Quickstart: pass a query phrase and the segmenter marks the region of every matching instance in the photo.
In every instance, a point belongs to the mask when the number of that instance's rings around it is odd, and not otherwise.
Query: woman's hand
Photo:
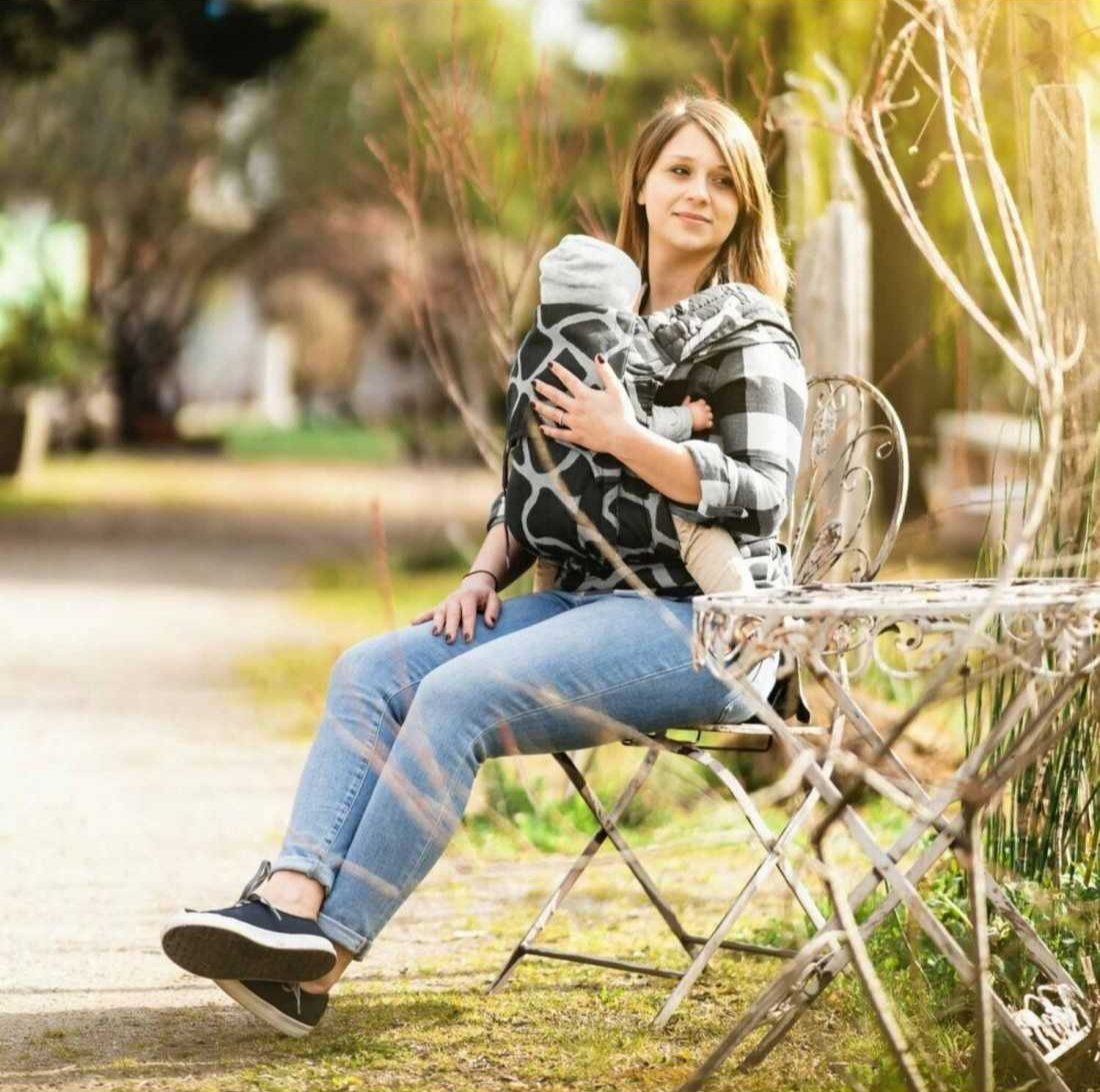
[[[477,614],[483,612],[486,626],[494,626],[503,606],[491,576],[485,573],[473,573],[463,578],[458,588],[437,605],[412,619],[411,624],[417,624],[432,619],[432,635],[444,634],[447,643],[452,644],[460,628],[466,641],[473,640]]]
[[[537,379],[533,386],[546,401],[534,401],[533,406],[543,419],[540,429],[552,438],[597,452],[616,453],[623,439],[638,426],[629,396],[621,381],[600,353],[593,359],[603,390],[589,388],[555,360],[550,366],[566,388],[565,392]]]

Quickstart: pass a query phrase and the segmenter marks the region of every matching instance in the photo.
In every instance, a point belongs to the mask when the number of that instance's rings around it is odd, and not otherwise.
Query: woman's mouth
[[[709,221],[700,216],[684,213],[678,213],[677,216],[690,222],[699,223],[709,223]]]

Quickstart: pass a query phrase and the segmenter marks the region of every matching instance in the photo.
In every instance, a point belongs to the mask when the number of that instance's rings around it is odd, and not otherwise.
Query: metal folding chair
[[[676,981],[676,985],[655,1018],[654,1026],[664,1027],[719,948],[788,959],[792,950],[726,938],[770,874],[778,871],[816,932],[826,920],[788,858],[788,846],[808,819],[820,794],[812,787],[781,831],[773,832],[737,776],[712,755],[717,751],[762,751],[773,745],[776,733],[765,723],[696,725],[622,742],[647,748],[646,755],[610,809],[605,809],[568,753],[554,756],[597,821],[598,829],[559,882],[490,987],[490,994],[503,987],[524,957],[541,957],[623,970]],[[806,584],[826,579],[869,581],[879,571],[894,543],[905,506],[909,474],[905,432],[892,406],[872,384],[851,375],[811,378],[801,469],[787,523],[795,583]],[[764,850],[764,856],[707,937],[688,932],[626,840],[618,824],[662,753],[677,754],[707,768],[730,795]],[[687,956],[687,966],[674,969],[574,952],[535,943],[600,849],[609,840]],[[793,672],[784,672],[767,700],[794,732],[840,743],[846,719],[839,709],[828,726],[812,724],[795,665]],[[870,546],[876,463],[893,470],[894,496],[875,551]]]

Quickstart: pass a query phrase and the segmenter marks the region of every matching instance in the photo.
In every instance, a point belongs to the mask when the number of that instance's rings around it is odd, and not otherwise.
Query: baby
[[[630,257],[617,247],[585,235],[568,235],[539,262],[541,304],[575,304],[634,312],[641,294],[641,273]],[[704,593],[746,590],[754,586],[747,564],[730,534],[719,526],[697,524],[674,514],[672,518],[680,544],[681,557],[691,577]],[[679,442],[714,425],[711,407],[704,399],[685,399],[681,406],[653,406],[645,423],[656,434]],[[536,562],[533,591],[548,590],[556,585],[558,566],[540,557]]]

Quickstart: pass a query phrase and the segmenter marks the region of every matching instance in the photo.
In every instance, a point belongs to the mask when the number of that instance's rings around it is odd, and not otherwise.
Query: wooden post
[[[1090,199],[1087,110],[1080,87],[1069,83],[1036,86],[1030,101],[1031,184],[1035,245],[1041,289],[1055,341],[1066,355],[1072,352],[1082,324],[1086,332],[1082,358],[1066,376],[1063,472],[1059,514],[1062,546],[1069,553],[1083,552],[1091,544],[1077,541],[1080,518],[1090,502],[1098,499],[1089,489],[1089,477],[1097,456],[1098,427],[1100,423],[1100,243]],[[1094,531],[1091,545],[1100,545],[1100,539]]]
[[[791,318],[802,348],[803,361],[809,376],[841,373],[871,380],[871,240],[866,195],[857,173],[850,140],[842,134],[850,96],[844,77],[821,57],[817,62],[827,77],[829,87],[814,81],[788,76],[789,83],[814,95],[829,126],[831,156],[828,200],[822,213],[805,226],[795,263],[795,288]],[[856,488],[836,498],[838,513],[846,529],[854,526],[865,499]],[[796,161],[788,166],[791,192],[806,193],[805,162]],[[787,103],[781,121],[786,132],[796,132],[806,124],[793,103]],[[868,549],[871,530],[864,521],[852,545]],[[864,441],[857,460],[864,466],[869,465]],[[829,579],[844,578],[836,572]]]
[[[813,179],[812,161],[806,135],[808,120],[799,104],[799,95],[795,92],[788,92],[771,97],[768,108],[777,128],[782,131],[784,139],[784,175],[786,186],[786,198],[783,204],[785,215],[784,231],[788,242],[797,248],[801,242],[809,219],[809,193]]]

